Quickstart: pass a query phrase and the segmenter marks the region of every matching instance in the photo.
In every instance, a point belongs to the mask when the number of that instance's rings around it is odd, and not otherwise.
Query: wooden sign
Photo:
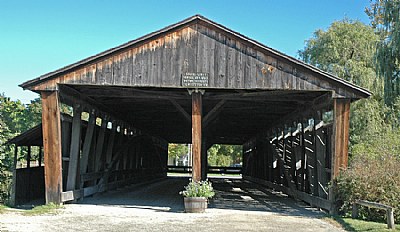
[[[182,75],[182,85],[183,87],[198,88],[208,87],[209,85],[209,77],[208,73],[185,73],[183,74]]]

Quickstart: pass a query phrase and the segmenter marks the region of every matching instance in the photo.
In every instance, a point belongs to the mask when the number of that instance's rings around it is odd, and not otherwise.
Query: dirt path
[[[249,183],[238,180],[213,180],[218,196],[210,203],[210,207],[205,214],[191,214],[183,213],[182,197],[177,194],[188,179],[178,178],[173,178],[141,187],[132,186],[91,198],[87,198],[78,204],[67,204],[64,209],[58,211],[58,215],[23,216],[20,211],[13,211],[0,215],[0,231],[126,231],[216,231],[221,232],[230,231],[343,231],[320,219],[324,214],[277,193],[273,193],[266,191],[261,191]]]

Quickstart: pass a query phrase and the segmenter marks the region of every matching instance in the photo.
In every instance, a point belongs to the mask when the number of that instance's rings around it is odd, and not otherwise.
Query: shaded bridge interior
[[[73,116],[61,115],[62,149],[62,185],[61,202],[66,202],[135,183],[167,176],[168,143],[192,143],[192,97],[189,89],[179,88],[142,88],[88,85],[59,85],[60,102],[73,108]],[[225,89],[210,89],[205,89],[202,98],[202,145],[201,164],[204,176],[206,168],[206,150],[213,144],[234,144],[243,145],[243,162],[242,175],[244,179],[259,183],[297,197],[325,209],[330,209],[331,205],[327,191],[332,169],[331,146],[332,124],[325,124],[322,119],[323,112],[331,110],[332,104],[332,92],[328,91],[249,90]],[[82,120],[82,112],[90,113],[88,120]]]
[[[314,99],[330,93],[325,91],[283,91],[279,90],[257,91],[210,89],[205,89],[203,96],[203,132],[208,144],[243,144],[258,134],[262,133],[273,127],[294,112],[312,107]],[[138,88],[103,86],[68,85],[68,87],[90,99],[100,108],[112,113],[147,134],[161,138],[170,143],[191,143],[191,119],[192,101],[188,89],[156,88]]]

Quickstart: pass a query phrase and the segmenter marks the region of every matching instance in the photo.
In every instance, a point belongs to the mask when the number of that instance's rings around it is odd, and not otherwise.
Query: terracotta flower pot
[[[208,203],[207,198],[203,197],[184,197],[185,212],[190,213],[204,213]]]

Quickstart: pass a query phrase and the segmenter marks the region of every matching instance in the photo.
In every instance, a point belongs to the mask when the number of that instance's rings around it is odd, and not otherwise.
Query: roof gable
[[[258,42],[231,30],[200,15],[195,15],[178,23],[75,63],[21,84],[21,87],[35,91],[49,90],[56,89],[58,83],[74,84],[109,85],[144,87],[152,86],[157,87],[180,87],[181,75],[186,72],[204,72],[209,73],[211,88],[245,89],[260,89],[317,90],[334,91],[334,97],[357,99],[370,96],[370,92],[348,82],[268,47]]]

